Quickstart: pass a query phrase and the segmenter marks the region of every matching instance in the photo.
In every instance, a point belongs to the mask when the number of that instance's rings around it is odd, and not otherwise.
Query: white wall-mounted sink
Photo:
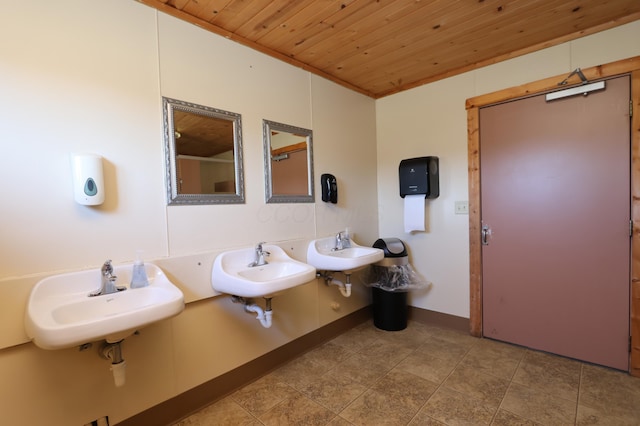
[[[336,245],[336,241],[335,237],[327,237],[325,238],[317,239],[310,242],[307,252],[307,262],[318,270],[337,271],[348,273],[365,266],[376,262],[384,258],[384,253],[381,249],[370,247],[360,246],[352,240],[350,242],[350,247],[338,250],[335,249]]]
[[[275,245],[263,245],[263,250],[270,253],[265,259],[268,263],[261,266],[249,266],[255,259],[256,251],[254,247],[223,252],[215,258],[212,274],[212,288],[219,292],[242,297],[271,297],[277,293],[290,288],[307,283],[315,278],[316,272],[314,267],[302,262],[293,259],[287,255],[283,249]]]
[[[103,339],[114,342],[122,339],[144,326],[179,314],[184,308],[184,298],[182,293],[166,276],[160,268],[153,264],[145,263],[145,269],[149,279],[149,285],[142,288],[128,288],[132,272],[133,264],[127,264],[113,267],[117,286],[127,286],[126,290],[114,293],[90,297],[88,295],[101,287],[101,269],[95,269],[52,276],[42,280],[35,285],[29,298],[25,315],[25,326],[26,332],[36,345],[44,349],[61,349]]]

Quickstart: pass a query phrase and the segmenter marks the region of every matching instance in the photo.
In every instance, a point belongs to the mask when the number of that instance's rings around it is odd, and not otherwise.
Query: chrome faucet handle
[[[110,259],[103,264],[101,271],[102,271],[103,279],[104,280],[109,283],[113,283],[114,288],[119,291],[123,290],[127,287],[116,286],[115,284],[117,276],[113,274],[114,270]]]
[[[269,256],[270,254],[271,253],[263,249],[263,244],[267,244],[264,242],[262,242],[258,244],[259,248],[258,250],[257,248],[257,262],[259,265],[263,265],[267,263],[265,259],[265,257]]]
[[[266,251],[263,250],[263,244],[265,244],[265,242],[260,242],[256,244],[255,251],[255,260],[248,265],[249,267],[260,266],[264,265],[268,263],[264,258],[270,255],[270,252]]]
[[[116,283],[117,276],[113,275],[113,267],[111,263],[113,261],[109,260],[106,260],[101,268],[101,276],[102,274],[101,284],[100,288],[95,291],[90,293],[89,296],[91,297],[114,293],[120,291],[126,290],[126,286],[118,286],[114,283]]]
[[[341,231],[336,234],[335,239],[335,247],[331,250],[335,251],[340,250],[351,247],[350,238],[347,232],[348,231]]]
[[[267,256],[271,254],[267,251],[264,251],[263,248],[263,244],[266,244],[266,242],[261,242],[256,245],[256,253],[260,255],[265,255]]]
[[[113,272],[113,267],[111,263],[112,261],[109,259],[105,261],[101,269],[101,272],[103,276],[112,276]]]

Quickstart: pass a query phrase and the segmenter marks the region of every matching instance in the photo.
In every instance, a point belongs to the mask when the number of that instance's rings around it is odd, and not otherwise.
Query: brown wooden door
[[[630,269],[630,122],[629,118],[630,80],[625,76],[606,81],[606,90],[549,102],[542,95],[480,109],[481,206],[482,224],[488,229],[482,252],[483,274],[483,334],[488,337],[624,370],[628,369]]]

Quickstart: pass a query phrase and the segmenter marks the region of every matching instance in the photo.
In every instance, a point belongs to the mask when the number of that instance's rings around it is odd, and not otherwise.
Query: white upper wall
[[[380,235],[400,237],[408,245],[412,265],[434,285],[426,292],[411,292],[411,305],[469,318],[469,279],[468,216],[454,214],[454,202],[468,200],[467,121],[465,102],[468,98],[557,75],[568,74],[577,67],[584,68],[640,55],[640,20],[613,29],[449,78],[377,100],[378,190]],[[426,201],[427,231],[405,235],[403,227],[403,202],[398,189],[398,165],[402,159],[432,155],[440,157],[440,198]]]
[[[162,256],[167,250],[163,180],[163,153],[161,145],[161,116],[158,104],[158,66],[155,16],[146,7],[121,1],[102,3],[69,0],[66,5],[59,2],[20,2],[7,7],[0,18],[0,91],[0,124],[5,155],[0,158],[0,236],[0,278],[66,269],[87,267],[112,257],[116,261],[133,258],[136,248],[144,249],[150,256]],[[73,152],[90,152],[104,156],[106,195],[105,204],[98,208],[89,208],[75,204],[70,196],[72,187],[69,156]]]
[[[377,230],[375,156],[375,101],[287,64],[131,0],[97,1],[66,0],[54,3],[34,0],[10,5],[0,20],[0,86],[2,97],[0,117],[7,154],[0,159],[1,188],[0,227],[0,279],[35,274],[95,267],[109,257],[116,263],[132,260],[138,248],[151,259],[254,244],[259,240],[274,241],[315,237],[317,232],[333,233],[349,225],[370,243]],[[162,95],[241,114],[246,204],[234,205],[188,206],[166,206],[165,165],[161,100]],[[342,183],[343,199],[330,210],[341,214],[326,227],[317,223],[317,214],[325,216],[327,208],[317,195],[315,204],[265,204],[262,123],[263,118],[314,130],[315,186],[318,194],[320,171],[332,171]],[[100,207],[79,206],[73,201],[69,154],[80,151],[104,156],[107,201]],[[347,140],[353,151],[341,154],[342,164],[331,153],[340,152]],[[359,214],[349,213],[352,205],[365,206]]]
[[[355,92],[345,94],[342,87],[322,78],[314,76],[312,80],[314,122],[332,123],[318,128],[314,133],[314,150],[317,196],[316,219],[318,235],[332,235],[348,226],[357,243],[370,246],[378,237],[377,196],[370,193],[369,188],[377,183],[375,165],[376,160],[375,143],[376,138],[375,125],[369,123],[370,117],[375,117],[375,103]],[[338,187],[338,204],[321,202],[320,177],[323,173],[333,174],[336,178]]]

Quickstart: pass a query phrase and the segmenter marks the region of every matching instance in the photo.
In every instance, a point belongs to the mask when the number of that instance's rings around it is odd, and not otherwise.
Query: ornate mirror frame
[[[315,202],[314,191],[313,152],[312,140],[313,138],[311,130],[272,121],[264,119],[263,124],[264,164],[265,174],[265,199],[266,203],[311,203]],[[304,138],[306,142],[306,154],[306,190],[304,193],[290,194],[280,194],[274,191],[272,162],[275,156],[281,157],[283,160],[287,159],[289,154],[285,153],[276,155],[272,154],[272,143],[271,136],[274,132],[280,132],[287,133]]]
[[[197,205],[220,204],[241,204],[245,202],[242,148],[241,114],[226,111],[169,98],[163,96],[164,139],[165,143],[165,160],[167,199],[167,205]],[[232,122],[233,128],[233,155],[235,192],[229,193],[187,194],[180,193],[178,170],[178,152],[176,144],[176,137],[178,129],[175,128],[174,111],[180,111],[186,113],[225,120]]]

